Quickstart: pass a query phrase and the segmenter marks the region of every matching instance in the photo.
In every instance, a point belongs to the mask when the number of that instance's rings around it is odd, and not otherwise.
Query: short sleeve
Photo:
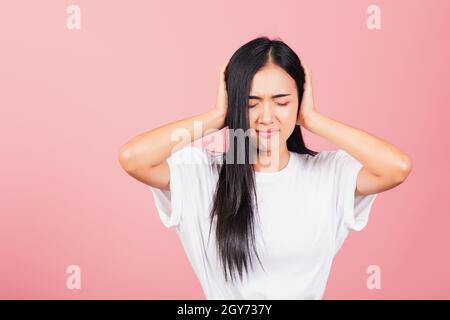
[[[181,224],[182,220],[183,207],[185,203],[185,197],[190,195],[197,182],[201,177],[202,171],[201,166],[205,166],[209,160],[207,150],[201,147],[196,147],[189,145],[173,152],[167,160],[170,172],[170,190],[165,190],[150,186],[153,196],[155,205],[159,216],[164,226],[168,228],[177,227]]]
[[[373,202],[376,198],[377,194],[363,195],[355,195],[357,178],[360,171],[363,166],[358,160],[342,149],[339,149],[330,153],[333,155],[333,165],[334,183],[335,191],[334,196],[336,208],[337,221],[336,240],[336,252],[340,249],[345,239],[351,231],[361,231],[367,225]]]

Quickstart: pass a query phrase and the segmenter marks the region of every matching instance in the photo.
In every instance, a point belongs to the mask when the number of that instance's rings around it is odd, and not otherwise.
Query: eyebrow
[[[274,99],[272,98],[277,98],[286,96],[290,96],[290,94],[279,94],[275,95],[271,95],[273,96],[270,98]],[[247,98],[252,99],[262,100],[262,98],[258,96],[249,95],[250,96]]]

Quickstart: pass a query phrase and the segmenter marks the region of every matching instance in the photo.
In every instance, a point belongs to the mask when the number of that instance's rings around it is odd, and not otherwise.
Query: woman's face
[[[275,64],[269,63],[263,67],[257,72],[252,80],[248,102],[249,120],[250,128],[256,131],[251,134],[253,142],[257,144],[257,148],[262,151],[267,151],[277,149],[285,144],[295,127],[297,119],[298,101],[297,90],[295,80],[283,69]]]

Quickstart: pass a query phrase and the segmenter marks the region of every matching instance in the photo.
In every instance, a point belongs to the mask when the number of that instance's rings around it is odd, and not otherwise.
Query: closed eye
[[[289,102],[285,102],[287,103],[277,103],[277,105],[281,106],[285,106],[289,104]],[[250,105],[247,107],[251,108],[255,107],[257,104],[253,104],[255,105]]]

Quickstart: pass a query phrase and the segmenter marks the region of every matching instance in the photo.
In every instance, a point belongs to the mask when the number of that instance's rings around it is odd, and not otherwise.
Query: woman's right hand
[[[228,103],[228,98],[225,80],[225,72],[228,62],[228,60],[222,67],[219,76],[219,81],[217,94],[216,103],[214,109],[220,115],[225,119],[227,113]]]

